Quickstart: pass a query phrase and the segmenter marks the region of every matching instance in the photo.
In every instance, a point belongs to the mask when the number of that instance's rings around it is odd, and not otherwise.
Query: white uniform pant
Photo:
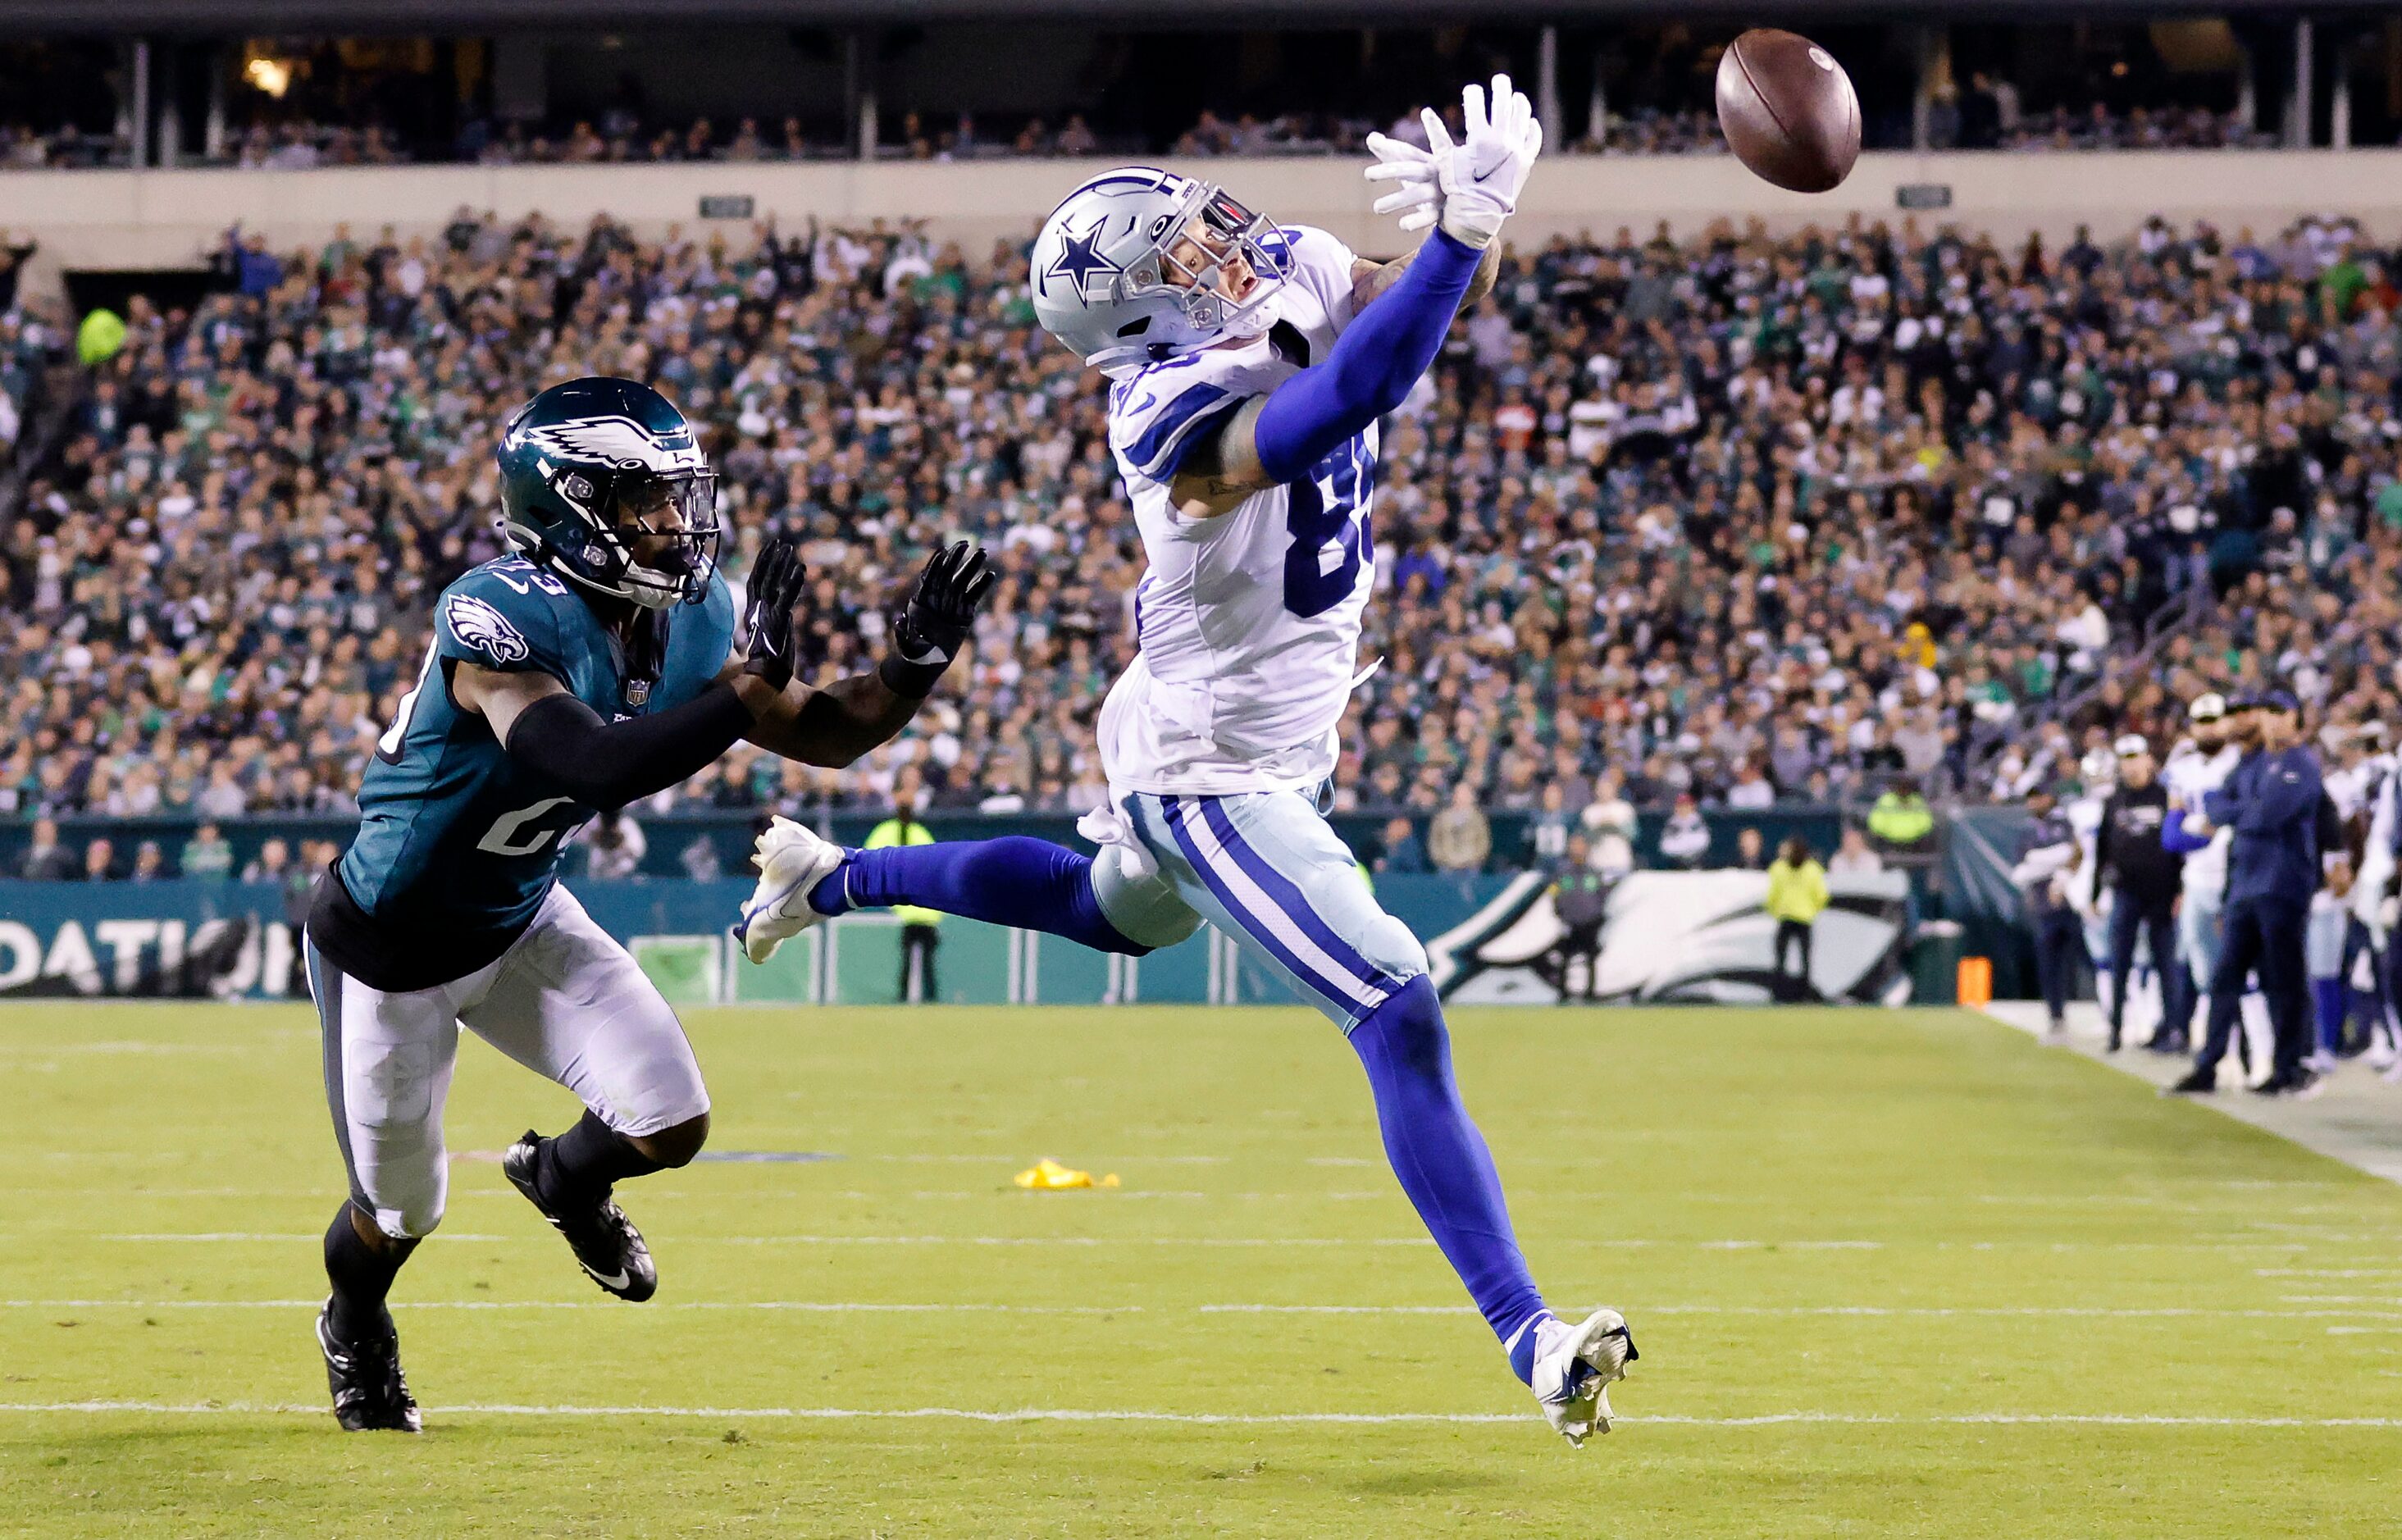
[[[1276,791],[1221,795],[1131,793],[1116,804],[1131,829],[1120,829],[1126,848],[1104,848],[1094,869],[1094,887],[1103,914],[1127,939],[1154,947],[1180,942],[1206,918],[1347,1031],[1429,964],[1422,945],[1403,923],[1380,909],[1352,854],[1303,792]]]
[[[519,1064],[572,1090],[610,1127],[631,1137],[652,1134],[703,1115],[710,1104],[693,1052],[672,1010],[627,952],[594,922],[564,887],[554,887],[527,929],[501,957],[471,974],[431,989],[380,992],[343,973],[311,943],[307,947],[308,974],[324,1029],[325,1089],[355,1203],[389,1236],[410,1239],[431,1233],[444,1214],[449,1176],[442,1121],[462,1024]]]

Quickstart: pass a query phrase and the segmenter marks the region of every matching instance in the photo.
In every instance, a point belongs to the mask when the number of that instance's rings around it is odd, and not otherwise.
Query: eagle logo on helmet
[[[530,647],[525,638],[494,605],[470,595],[453,595],[446,601],[445,615],[453,633],[462,644],[486,653],[497,663],[521,662],[530,655]]]
[[[540,425],[519,425],[509,446],[512,449],[530,444],[557,460],[606,464],[618,469],[642,469],[663,474],[707,469],[706,457],[694,443],[688,425],[662,437],[623,415],[577,419]]]

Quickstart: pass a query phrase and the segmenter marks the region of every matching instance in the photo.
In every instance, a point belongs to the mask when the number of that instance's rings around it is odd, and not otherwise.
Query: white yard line
[[[938,1420],[993,1423],[1084,1423],[1219,1426],[1321,1424],[1417,1425],[1539,1424],[1532,1413],[1329,1412],[1212,1413],[1089,1409],[977,1409],[936,1407],[910,1408],[609,1406],[471,1403],[425,1408],[429,1417],[459,1416],[808,1420],[836,1421]],[[2102,1426],[2222,1429],[2402,1429],[2402,1418],[1978,1412],[1917,1416],[1796,1410],[1732,1417],[1662,1415],[1620,1417],[1622,1425],[1736,1428],[1792,1425],[1924,1426]],[[186,1403],[126,1400],[0,1403],[0,1414],[145,1414],[209,1417],[279,1415],[325,1417],[325,1408],[308,1403],[231,1401]]]
[[[2266,1238],[2216,1235],[2178,1241],[2012,1242],[1887,1242],[1854,1239],[1675,1239],[1559,1236],[1547,1240],[1552,1246],[1719,1251],[1871,1251],[1912,1246],[1934,1251],[2098,1253],[2142,1251],[2294,1251],[2338,1244],[2402,1246],[2402,1234],[2360,1232]],[[938,1234],[826,1234],[724,1235],[694,1233],[666,1236],[667,1243],[678,1246],[716,1244],[749,1246],[919,1246],[1047,1247],[1345,1248],[1428,1247],[1433,1244],[1427,1236],[1347,1237],[1124,1236]],[[321,1232],[207,1231],[203,1232],[117,1232],[88,1237],[96,1241],[146,1244],[319,1244]],[[541,1231],[514,1235],[436,1231],[439,1238],[491,1244],[552,1243]]]
[[[1629,1314],[1764,1317],[2181,1319],[2229,1318],[2402,1322],[2402,1300],[2363,1297],[2357,1301],[2379,1309],[2235,1307],[1976,1306],[1929,1307],[1863,1305],[1771,1306],[1635,1301],[1624,1304]],[[1213,1302],[1188,1306],[1067,1305],[968,1302],[736,1300],[730,1301],[668,1301],[651,1304],[645,1312],[759,1312],[895,1313],[961,1312],[1103,1316],[1153,1312],[1192,1313],[1357,1316],[1476,1316],[1475,1307],[1464,1304],[1291,1304],[1254,1302]],[[55,1311],[117,1309],[134,1311],[317,1311],[322,1299],[0,1299],[0,1310]],[[397,1311],[617,1311],[626,1308],[621,1302],[595,1299],[570,1300],[408,1300],[394,1305]],[[2328,1297],[2325,1304],[2350,1302],[2346,1297]]]

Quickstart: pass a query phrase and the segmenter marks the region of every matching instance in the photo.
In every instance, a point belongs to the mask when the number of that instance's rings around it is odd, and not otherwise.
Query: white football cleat
[[[756,843],[753,863],[761,869],[758,884],[731,931],[752,964],[765,963],[784,941],[829,917],[814,909],[808,897],[816,885],[840,868],[848,852],[797,822],[777,816]]]
[[[1609,1432],[1612,1414],[1607,1393],[1608,1384],[1624,1378],[1625,1365],[1639,1356],[1622,1313],[1604,1307],[1575,1327],[1549,1315],[1538,1319],[1531,1386],[1549,1423],[1574,1446],[1581,1447],[1589,1436]]]

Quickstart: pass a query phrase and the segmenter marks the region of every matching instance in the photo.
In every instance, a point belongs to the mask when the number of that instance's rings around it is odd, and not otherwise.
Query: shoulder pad
[[[1146,368],[1112,388],[1108,414],[1111,444],[1129,471],[1157,482],[1173,478],[1185,456],[1210,426],[1222,423],[1250,396],[1264,393],[1273,384],[1263,374],[1273,355],[1261,343],[1237,348],[1204,349]]]
[[[561,672],[558,605],[578,603],[558,577],[520,558],[512,557],[476,568],[447,588],[435,605],[437,643],[442,655],[500,671],[525,670]]]

